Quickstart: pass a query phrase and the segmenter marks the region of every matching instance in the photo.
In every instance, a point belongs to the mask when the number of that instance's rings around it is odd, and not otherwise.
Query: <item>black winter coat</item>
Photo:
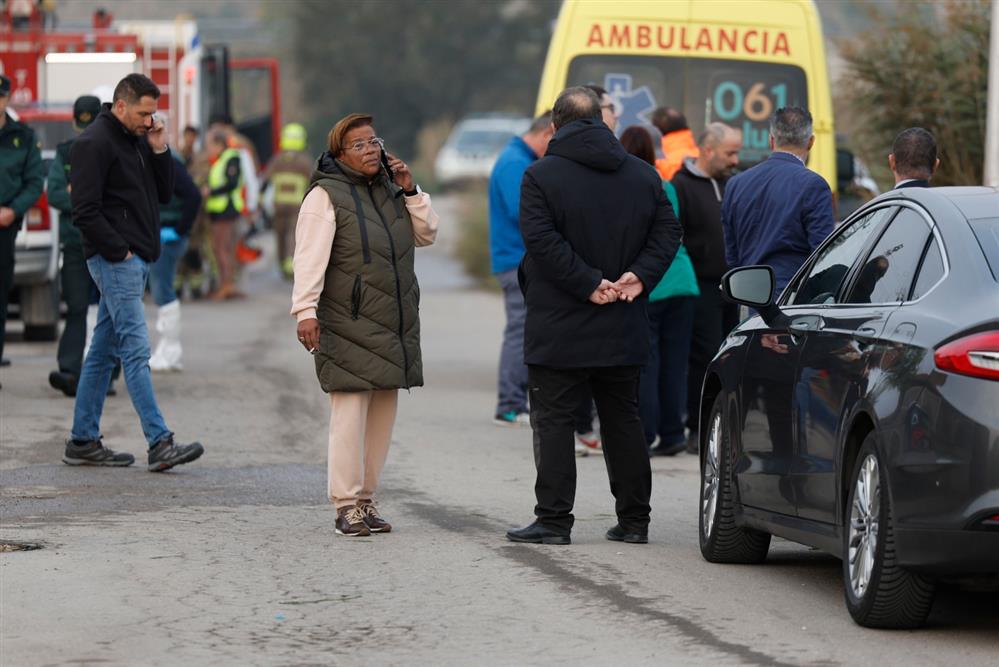
[[[130,250],[148,263],[154,262],[160,255],[159,205],[170,202],[174,186],[173,159],[169,151],[157,155],[153,153],[145,137],[138,137],[128,131],[111,112],[109,104],[105,104],[96,119],[74,142],[70,154],[71,167],[70,172],[73,223],[83,234],[86,257],[99,254],[112,263],[124,260]]]
[[[665,196],[660,177],[651,165],[627,153],[613,134],[599,119],[584,119],[561,127],[550,142],[546,155],[528,168],[521,183],[520,226],[526,249],[519,274],[526,305],[525,363],[564,368],[644,365],[648,355],[647,294],[658,284],[676,253],[682,239],[682,230]],[[593,304],[588,299],[604,278],[613,282],[631,270],[644,284],[643,296],[632,303]]]
[[[682,167],[674,176],[671,182],[676,190],[680,211],[679,216],[684,235],[684,244],[692,261],[697,279],[717,283],[728,269],[725,257],[725,247],[721,219],[721,203],[727,178],[715,179],[695,174],[685,161]]]

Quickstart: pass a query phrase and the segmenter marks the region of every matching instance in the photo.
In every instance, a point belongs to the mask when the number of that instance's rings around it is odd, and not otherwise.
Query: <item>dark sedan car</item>
[[[769,267],[745,267],[728,272],[721,287],[727,298],[760,311],[731,332],[708,369],[702,395],[700,541],[703,556],[711,562],[743,563],[764,561],[772,534],[818,548],[842,558],[846,605],[856,622],[871,627],[916,627],[926,621],[938,577],[999,574],[999,191],[990,187],[896,189],[861,207],[815,251],[775,303],[771,303],[774,275]]]

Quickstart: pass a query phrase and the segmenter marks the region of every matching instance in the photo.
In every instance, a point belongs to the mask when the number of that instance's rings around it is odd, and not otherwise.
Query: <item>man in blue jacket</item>
[[[512,138],[495,163],[489,181],[489,226],[492,269],[504,292],[506,320],[499,363],[498,398],[494,422],[500,425],[528,425],[527,400],[527,367],[524,361],[524,325],[526,313],[523,296],[518,284],[517,269],[525,251],[519,225],[520,191],[523,174],[528,167],[545,153],[554,131],[551,124],[551,113],[547,112],[536,118],[524,136]]]
[[[823,178],[806,167],[809,152],[815,140],[810,112],[797,106],[777,109],[771,120],[769,141],[772,154],[766,161],[732,178],[727,184],[722,209],[722,219],[727,263],[730,268],[760,264],[770,265],[774,270],[776,279],[775,296],[781,292],[810,254],[832,231],[834,222],[831,190]]]

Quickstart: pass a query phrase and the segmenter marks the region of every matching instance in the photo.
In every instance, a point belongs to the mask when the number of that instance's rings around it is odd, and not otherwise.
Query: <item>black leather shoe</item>
[[[621,527],[620,524],[617,524],[606,532],[606,538],[609,540],[637,544],[646,544],[648,540],[647,532],[641,532],[629,531]]]
[[[48,378],[50,386],[60,391],[70,398],[76,395],[78,380],[76,376],[70,373],[61,371],[52,371]]]
[[[524,528],[508,530],[506,535],[509,540],[514,542],[559,545],[567,545],[571,543],[570,534],[567,532],[560,532],[547,527],[536,521]]]

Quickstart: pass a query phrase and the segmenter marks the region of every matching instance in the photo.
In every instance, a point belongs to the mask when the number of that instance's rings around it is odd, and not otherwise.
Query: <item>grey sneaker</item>
[[[119,453],[103,446],[101,439],[82,443],[78,443],[72,439],[67,441],[62,461],[68,465],[81,466],[108,466],[123,467],[132,465],[135,459],[133,455],[126,453]]]
[[[154,447],[149,450],[147,467],[150,472],[163,472],[177,465],[188,463],[194,461],[204,453],[204,447],[198,442],[187,444],[176,444],[171,435],[160,440]]]

